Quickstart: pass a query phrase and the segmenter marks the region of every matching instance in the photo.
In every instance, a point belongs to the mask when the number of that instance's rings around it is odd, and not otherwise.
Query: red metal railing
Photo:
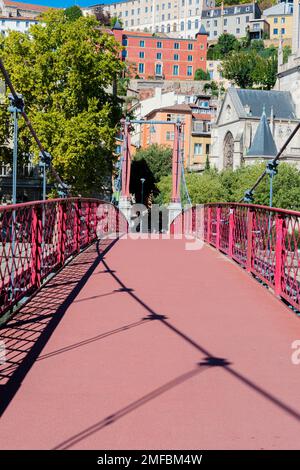
[[[123,215],[111,204],[94,199],[76,198],[68,198],[21,204],[0,207],[0,317],[7,313],[19,302],[33,293],[51,273],[63,266],[68,258],[77,254],[80,250],[99,238],[127,231],[127,222]]]
[[[184,215],[180,214],[173,222],[170,228],[171,233],[179,233],[178,227],[182,233],[203,233],[203,240],[210,244],[233,259],[248,271],[256,276],[273,289],[276,295],[285,299],[296,309],[300,310],[300,212],[286,210],[257,205],[219,203],[221,204],[208,204],[188,209]],[[204,227],[202,232],[200,226]]]

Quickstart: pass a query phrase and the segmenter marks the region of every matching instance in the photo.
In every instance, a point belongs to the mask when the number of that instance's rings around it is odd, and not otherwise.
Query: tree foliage
[[[194,80],[201,81],[201,80],[205,81],[210,80],[210,76],[209,72],[203,71],[205,70],[198,68],[195,72]]]
[[[79,6],[75,5],[70,7],[65,10],[65,14],[66,18],[70,21],[74,21],[83,16],[82,12]]]
[[[262,56],[257,51],[252,50],[250,51],[238,51],[230,54],[222,61],[222,68],[223,76],[237,85],[242,88],[251,88],[255,85],[257,88],[268,89],[272,89],[276,81],[277,69],[277,57],[276,53],[271,54],[267,57]]]
[[[194,174],[186,173],[186,181],[192,203],[197,204],[212,202],[236,202],[243,198],[245,191],[251,187],[265,168],[265,163],[258,163],[253,165],[243,166],[233,171],[229,169],[218,172],[214,169],[209,169],[201,173]],[[274,207],[296,210],[300,210],[300,172],[295,166],[285,163],[280,163],[278,170],[278,174],[274,177],[273,186],[273,203]],[[254,192],[255,203],[265,205],[269,205],[269,178],[267,175]],[[170,175],[161,179],[157,186],[160,192],[157,201],[163,203],[167,203],[170,201],[172,181]]]
[[[2,56],[16,90],[24,96],[26,109],[44,147],[52,154],[54,166],[67,183],[71,184],[74,193],[91,194],[101,191],[107,180],[112,162],[116,131],[121,109],[118,100],[108,90],[117,76],[121,73],[123,66],[119,58],[119,47],[112,36],[102,34],[98,27],[98,23],[95,17],[80,17],[72,20],[62,11],[49,11],[43,18],[43,24],[31,26],[30,35],[13,31],[1,42]],[[0,146],[6,148],[6,152],[2,152],[2,158],[11,158],[11,152],[7,151],[10,132],[10,118],[6,106],[0,108]],[[23,121],[20,119],[19,155],[26,159],[31,153],[38,157],[38,150],[29,135]]]

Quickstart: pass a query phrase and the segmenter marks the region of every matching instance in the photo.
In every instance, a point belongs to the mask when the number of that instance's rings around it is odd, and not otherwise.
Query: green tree
[[[222,185],[217,171],[213,169],[208,169],[202,173],[187,173],[185,176],[187,186],[191,200],[193,204],[201,204],[203,203],[225,201],[228,199],[226,190]],[[172,183],[172,179],[170,175],[161,179],[157,186],[160,192],[156,202],[162,203],[166,204],[170,202]]]
[[[278,69],[277,55],[273,55],[265,59],[264,57],[257,56],[257,61],[252,73],[253,82],[258,86],[263,89],[269,90],[273,88],[275,84],[277,76],[277,67]]]
[[[218,40],[217,46],[220,52],[221,57],[223,57],[235,50],[239,48],[239,43],[237,39],[234,35],[226,33],[222,33],[224,34],[221,34]]]
[[[43,23],[31,27],[30,36],[17,32],[11,32],[2,43],[2,57],[17,91],[23,94],[28,113],[45,149],[51,153],[54,166],[67,183],[71,184],[73,192],[88,195],[98,193],[106,186],[111,169],[117,128],[121,113],[120,103],[108,90],[124,68],[119,58],[120,49],[113,37],[100,31],[95,17],[80,17],[71,21],[66,16],[64,11],[51,11],[43,16]],[[38,157],[38,150],[32,140],[22,120],[20,120],[20,154],[25,160],[31,153]],[[0,108],[0,146],[7,146],[7,141],[10,134],[10,121],[6,106]]]
[[[205,70],[198,68],[195,72],[194,80],[198,80],[199,81],[203,80],[204,81],[210,80],[210,76],[209,72],[203,71]]]
[[[239,51],[241,52],[234,52],[227,56],[222,62],[222,68],[223,76],[229,80],[234,82],[238,86],[242,88],[250,88],[254,85],[253,72],[254,68],[255,70],[258,55],[253,52]]]
[[[287,63],[288,59],[289,55],[290,56],[292,52],[292,50],[290,46],[284,46],[283,49],[283,62],[286,63]]]
[[[76,5],[70,7],[65,10],[65,15],[68,20],[73,21],[74,21],[83,16],[80,7]]]

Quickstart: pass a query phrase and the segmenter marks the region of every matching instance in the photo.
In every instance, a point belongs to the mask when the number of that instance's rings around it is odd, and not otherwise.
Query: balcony
[[[199,121],[193,121],[192,126],[192,135],[203,135],[210,136],[211,132],[211,127],[210,123]]]

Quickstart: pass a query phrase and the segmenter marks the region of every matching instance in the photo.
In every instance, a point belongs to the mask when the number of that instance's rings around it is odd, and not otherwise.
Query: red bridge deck
[[[291,343],[300,337],[300,319],[236,265],[208,246],[199,251],[185,251],[183,241],[169,240],[118,240],[101,258],[95,244],[83,253],[51,280],[2,332],[1,339],[5,342],[8,362],[2,366],[1,384],[3,416],[0,431],[0,448],[32,449],[131,449],[135,448],[236,449],[242,448],[259,449],[300,448],[300,367],[291,363]]]

